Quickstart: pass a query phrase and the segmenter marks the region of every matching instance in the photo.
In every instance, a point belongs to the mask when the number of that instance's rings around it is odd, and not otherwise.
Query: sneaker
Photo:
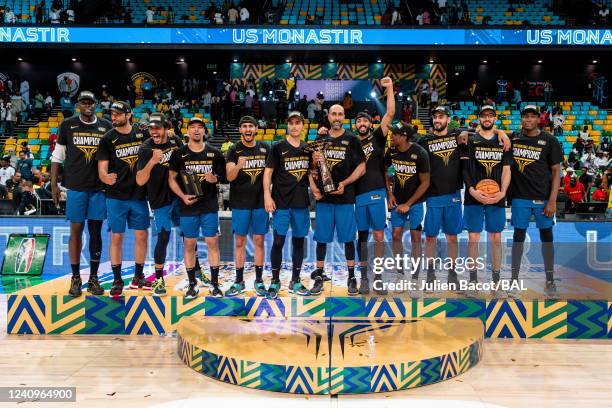
[[[424,291],[426,293],[432,293],[436,291],[433,289],[433,285],[436,279],[435,272],[431,272],[427,271],[426,285]]]
[[[359,294],[364,295],[366,295],[370,293],[370,287],[369,280],[367,277],[363,277],[360,279]]]
[[[211,282],[210,292],[211,296],[212,296],[216,298],[222,298],[224,295],[218,284],[212,284]]]
[[[209,278],[203,273],[201,269],[196,271],[196,279],[198,283],[198,286],[203,287],[207,287],[211,285],[211,282]]]
[[[238,295],[244,292],[245,290],[245,285],[244,281],[240,281],[242,282],[237,282],[233,283],[231,287],[226,291],[225,295],[229,297],[233,297]]]
[[[471,298],[473,299],[478,297],[478,290],[469,288],[471,289],[467,289],[465,292],[467,298]],[[469,281],[470,285],[474,284],[474,285],[478,282],[476,281]]]
[[[327,281],[331,281],[331,278],[324,273],[322,274],[322,278],[324,282]]]
[[[110,291],[110,296],[114,298],[119,298],[122,294],[123,289],[124,285],[124,281],[122,280],[114,280]]]
[[[272,281],[268,289],[266,296],[267,299],[275,299],[278,297],[278,293],[280,289],[280,281]]]
[[[80,276],[72,276],[71,281],[69,292],[69,295],[73,297],[77,297],[81,296],[82,292],[81,285],[82,287],[82,281]]]
[[[97,276],[93,276],[89,278],[87,291],[92,294],[96,296],[99,296],[104,295],[105,291],[101,286],[100,284]]]
[[[491,295],[493,299],[506,299],[508,296],[508,294],[504,291],[500,289],[492,289],[491,291]]]
[[[167,292],[166,291],[165,282],[163,278],[157,278],[154,282],[152,286],[152,288],[154,296],[165,296]]]
[[[387,295],[388,293],[387,289],[382,285],[383,280],[379,277],[375,277],[373,284],[373,289],[376,294],[381,295]],[[382,289],[377,289],[377,287],[381,288]],[[380,282],[380,284],[377,284],[377,282]]]
[[[152,290],[152,282],[148,281],[144,276],[140,277],[134,276],[130,284],[129,288],[132,289]]]
[[[520,290],[515,288],[516,289],[511,289],[507,291],[507,297],[513,299],[519,299],[520,297]]]
[[[197,283],[189,283],[187,290],[183,298],[189,300],[198,297],[199,291],[199,289]]]
[[[310,290],[311,294],[316,296],[317,295],[321,294],[321,293],[323,289],[323,278],[319,276],[318,276],[314,278],[314,283],[311,289]]]
[[[557,290],[556,284],[552,281],[546,283],[545,289],[545,293],[548,299],[551,300],[558,300],[560,297]]]
[[[356,277],[350,277],[347,282],[348,294],[350,296],[355,296],[359,294],[359,292],[357,286],[357,281]]]
[[[254,284],[254,286],[255,292],[257,296],[262,297],[267,295],[267,290],[263,281],[258,281],[256,280]]]
[[[310,295],[310,291],[299,281],[291,281],[288,288],[288,292],[292,294],[296,294],[300,296],[306,296]]]

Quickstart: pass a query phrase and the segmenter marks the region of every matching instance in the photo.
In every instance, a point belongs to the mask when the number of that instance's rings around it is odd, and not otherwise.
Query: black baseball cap
[[[366,111],[360,111],[362,112],[358,112],[355,117],[355,121],[360,118],[365,118],[372,122],[372,119],[370,114]]]
[[[291,118],[299,118],[302,122],[304,121],[304,117],[302,113],[298,111],[290,111],[287,118],[288,122]]]
[[[204,121],[203,118],[202,118],[195,116],[191,118],[190,118],[188,122],[187,126],[189,126],[195,123],[199,123],[203,125],[204,127],[206,126]]]
[[[155,113],[150,115],[148,127],[166,127],[167,123],[165,116],[161,113]]]
[[[115,112],[127,114],[127,113],[131,113],[131,108],[129,104],[129,103],[122,101],[116,101],[114,102],[113,102],[110,108],[111,111],[115,111]]]
[[[496,110],[494,106],[490,105],[484,105],[480,108],[479,113],[480,115],[485,111],[489,110],[493,112],[496,116]]]
[[[78,102],[85,100],[89,100],[95,103],[96,103],[96,99],[94,94],[92,93],[94,92],[83,90],[85,91],[81,91],[78,96],[77,99]]]
[[[446,115],[450,117],[450,113],[447,107],[445,106],[438,106],[432,110],[432,116],[436,113],[438,112]]]
[[[409,138],[415,133],[414,127],[405,123],[400,121],[390,126],[389,129],[393,134],[398,134],[403,135]]]
[[[529,112],[531,112],[539,115],[540,112],[537,106],[535,105],[526,105],[521,111],[521,116]]]
[[[258,122],[257,121],[254,117],[247,115],[241,118],[239,122],[239,128],[242,124],[246,123],[250,123],[254,125],[254,126],[258,126]]]

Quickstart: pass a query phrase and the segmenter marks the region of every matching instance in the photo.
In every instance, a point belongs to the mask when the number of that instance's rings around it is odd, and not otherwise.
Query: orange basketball
[[[476,190],[480,191],[486,194],[492,195],[497,193],[501,190],[497,182],[491,179],[484,179],[480,181],[479,181],[476,186]]]

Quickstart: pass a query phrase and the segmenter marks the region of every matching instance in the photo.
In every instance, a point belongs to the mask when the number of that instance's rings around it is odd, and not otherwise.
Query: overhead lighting
[[[330,59],[329,61],[330,63],[334,63],[334,59]]]
[[[349,89],[348,94],[352,94],[352,91],[350,90]]]
[[[266,97],[264,97],[266,96],[262,97],[262,101],[266,101]]]
[[[542,64],[543,60],[538,60],[537,62],[538,64]]]
[[[459,76],[460,75],[459,72],[455,72],[455,76]]]
[[[22,57],[18,57],[17,60],[17,61],[22,62],[23,60],[23,58]]]
[[[401,97],[403,97],[403,92],[399,92],[398,96]]]
[[[434,62],[433,58],[430,58],[429,63],[431,64],[435,63]]]
[[[125,62],[129,62],[127,63],[131,62],[131,59],[130,58],[126,58],[125,61]]]
[[[234,64],[235,63],[238,62],[238,59],[233,59]]]
[[[290,59],[286,59],[285,61],[286,63],[290,63]]]
[[[376,97],[376,94],[373,90],[370,94],[371,97],[374,98]]]
[[[78,59],[74,57],[70,60],[72,60],[72,62],[76,62],[77,60]]]
[[[381,63],[382,61],[383,60],[379,59],[378,58],[377,63]]]
[[[297,96],[301,95],[300,94],[299,91],[296,91],[295,94]]]
[[[595,59],[593,60],[592,61],[593,64],[597,64],[598,60]]]
[[[184,58],[180,58],[177,60],[181,63],[184,63],[185,61],[185,59]]]
[[[487,61],[486,59],[482,61],[484,63],[482,64],[487,64],[488,63],[488,59]]]
[[[217,71],[213,71],[213,75],[216,75],[217,73]]]

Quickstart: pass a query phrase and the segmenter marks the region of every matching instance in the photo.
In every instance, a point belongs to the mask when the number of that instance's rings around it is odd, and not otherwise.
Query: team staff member
[[[163,296],[167,294],[163,277],[163,271],[170,234],[173,225],[178,225],[179,217],[179,201],[169,187],[168,181],[169,165],[172,152],[182,146],[182,142],[177,138],[168,136],[164,114],[152,114],[149,120],[148,127],[150,138],[142,144],[138,156],[136,181],[139,186],[146,186],[149,205],[153,212],[155,230],[157,237],[156,245],[154,251],[155,272],[156,278],[152,288],[155,296]]]
[[[311,295],[317,295],[321,293],[323,286],[323,273],[327,244],[333,242],[335,230],[337,237],[337,242],[344,244],[349,277],[347,284],[349,295],[358,295],[358,290],[354,270],[356,224],[355,217],[355,190],[354,183],[366,172],[365,156],[359,138],[343,128],[343,123],[345,116],[343,107],[337,104],[330,107],[328,115],[328,119],[331,127],[327,135],[323,135],[319,139],[331,141],[331,145],[325,149],[324,154],[317,152],[313,153],[313,160],[318,166],[325,159],[337,188],[333,193],[322,195],[323,187],[319,176],[316,181],[312,171],[308,174],[311,190],[317,202],[315,210],[315,224],[314,239],[317,243],[316,250],[316,269],[311,276],[315,280],[311,289]]]
[[[70,222],[69,254],[71,263],[72,275],[69,295],[76,297],[81,295],[80,262],[84,224],[86,219],[89,237],[90,271],[87,291],[98,296],[104,294],[104,289],[100,286],[97,275],[102,247],[101,229],[103,221],[106,217],[106,203],[98,173],[96,157],[99,143],[103,135],[112,128],[112,123],[95,115],[96,99],[92,92],[82,90],[77,99],[78,115],[64,120],[60,126],[57,143],[51,159],[51,185],[54,204],[59,207],[60,195],[58,184],[59,165],[64,164],[64,184],[68,190],[66,202],[66,217]]]
[[[280,282],[278,278],[282,262],[282,252],[288,230],[291,225],[292,233],[292,275],[288,289],[289,293],[293,293],[303,296],[309,295],[310,291],[301,283],[300,276],[304,254],[304,241],[310,227],[309,197],[308,190],[308,174],[311,164],[309,155],[303,151],[307,144],[301,140],[304,127],[304,117],[299,111],[289,112],[287,123],[288,134],[286,138],[272,146],[265,169],[263,182],[265,209],[274,215],[272,223],[274,238],[270,256],[272,271],[276,278],[269,287],[268,296],[275,299]]]
[[[386,225],[386,193],[384,159],[388,130],[395,113],[395,97],[393,89],[393,81],[388,77],[381,79],[381,85],[386,91],[386,112],[382,119],[379,127],[373,130],[371,115],[366,112],[361,112],[356,115],[355,125],[366,159],[366,172],[356,183],[356,200],[355,211],[358,234],[357,252],[360,262],[361,279],[359,289],[360,294],[369,294],[369,282],[367,272],[368,259],[367,246],[370,229],[376,244],[376,256],[380,258],[384,255],[383,251],[384,229]]]
[[[466,148],[462,153],[462,172],[465,185],[464,210],[463,223],[469,233],[468,252],[471,259],[477,259],[480,235],[484,228],[487,232],[490,245],[490,253],[492,265],[492,279],[495,284],[500,281],[501,257],[502,253],[501,244],[501,233],[506,225],[505,206],[505,198],[510,183],[511,173],[512,155],[510,151],[505,151],[499,142],[498,133],[494,128],[496,117],[495,107],[486,104],[480,110],[479,116],[480,130],[469,137]],[[475,188],[478,182],[485,179],[493,179],[500,187],[500,191],[492,196],[483,193]],[[470,269],[470,283],[477,283],[477,269]],[[475,296],[477,291],[471,289],[466,293],[470,296]]]
[[[173,151],[170,160],[168,183],[173,193],[181,200],[180,211],[180,228],[184,237],[184,262],[189,282],[185,295],[185,299],[192,299],[198,296],[199,291],[196,276],[196,252],[197,240],[200,234],[205,238],[211,275],[211,281],[210,294],[214,297],[222,297],[223,293],[219,287],[218,275],[220,258],[218,240],[219,223],[218,212],[217,183],[225,179],[225,159],[219,150],[203,141],[205,133],[205,122],[200,118],[194,117],[189,120],[187,128],[189,139],[187,145]],[[181,178],[177,179],[180,172],[188,172],[197,177],[202,187],[203,197],[197,197],[187,194]]]
[[[560,182],[560,163],[564,160],[560,145],[556,138],[538,128],[539,112],[536,106],[528,105],[521,111],[522,129],[520,135],[514,140],[512,152],[514,161],[510,191],[510,195],[512,199],[512,223],[514,227],[514,233],[512,251],[512,280],[516,283],[519,275],[526,233],[531,217],[535,217],[536,225],[539,230],[543,256],[546,282],[545,293],[550,298],[557,298],[558,294],[554,279],[554,260],[553,233],[554,217],[556,210],[556,203]],[[519,294],[517,289],[512,289],[507,293],[511,297],[517,298]]]
[[[246,248],[246,237],[251,231],[254,245],[254,260],[256,276],[255,291],[258,296],[264,296],[268,294],[263,283],[264,245],[264,237],[269,228],[269,216],[264,208],[263,175],[269,151],[269,145],[254,140],[257,133],[257,122],[252,116],[243,116],[238,124],[242,139],[227,152],[227,178],[230,182],[230,206],[232,210],[232,226],[235,242],[235,265],[236,269],[235,282],[227,291],[226,296],[235,296],[245,291],[244,277],[243,279]],[[280,289],[279,270],[273,271],[271,297]]]
[[[385,168],[393,166],[395,173],[392,185],[389,181],[388,175],[385,171],[388,189],[388,198],[391,215],[392,236],[394,253],[403,257],[403,239],[405,223],[409,223],[411,243],[411,257],[416,260],[422,256],[421,234],[424,215],[424,196],[430,184],[430,175],[429,156],[425,150],[419,145],[411,142],[416,133],[412,126],[400,122],[390,127],[392,149],[388,150],[385,156]],[[414,271],[413,279],[418,278],[418,271]],[[375,281],[375,289],[378,284]]]
[[[151,283],[146,280],[143,271],[147,248],[148,228],[150,224],[148,204],[145,199],[146,190],[136,184],[136,164],[140,146],[144,140],[144,134],[131,125],[132,113],[130,105],[126,102],[116,101],[110,106],[113,129],[106,133],[100,142],[97,154],[99,177],[105,185],[109,227],[111,232],[110,258],[114,279],[110,294],[113,298],[121,296],[124,285],[121,275],[122,261],[122,245],[127,222],[128,228],[134,230],[135,236],[134,250],[135,268],[135,274],[130,285],[132,289],[151,290]]]

